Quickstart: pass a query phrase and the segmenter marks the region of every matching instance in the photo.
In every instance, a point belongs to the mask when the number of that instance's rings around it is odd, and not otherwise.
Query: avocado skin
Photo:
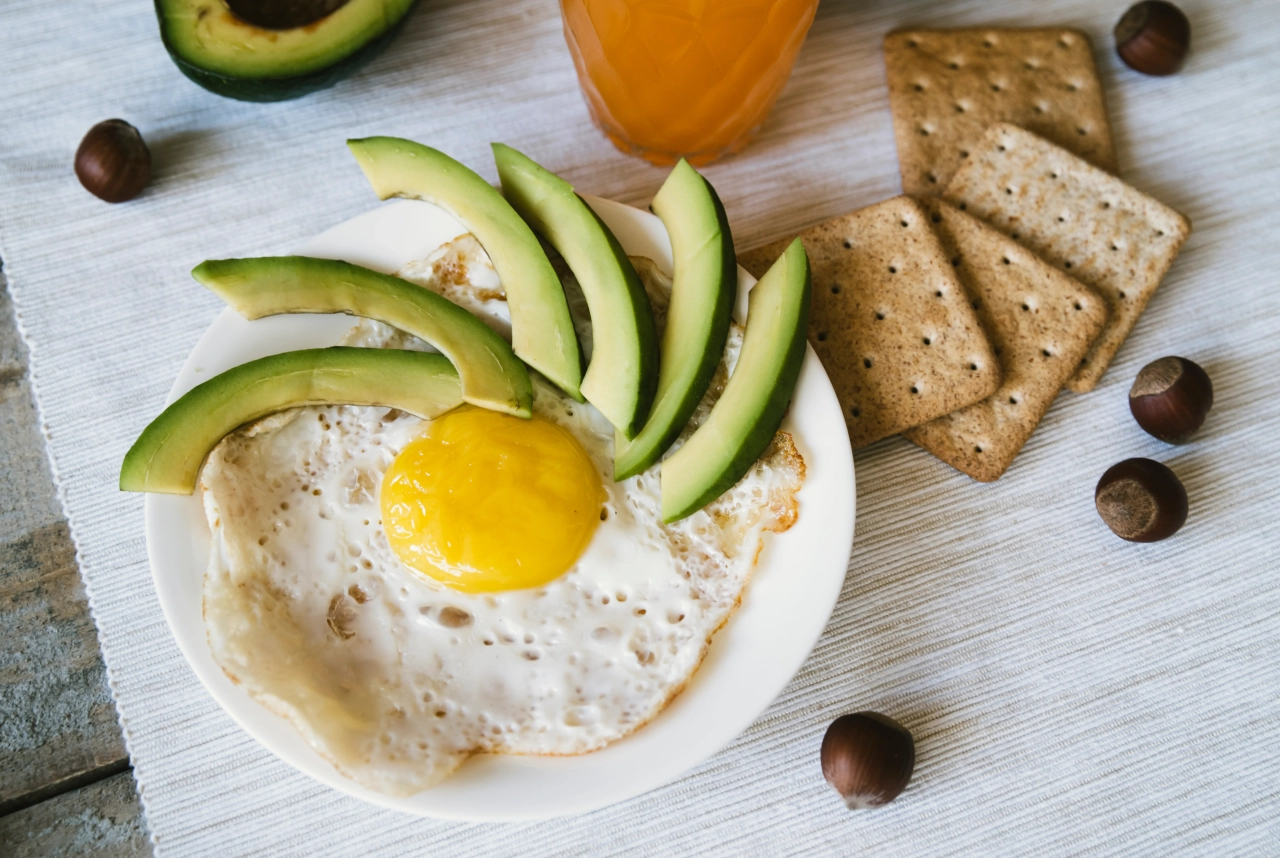
[[[768,447],[781,423],[794,392],[807,350],[806,332],[812,291],[811,270],[802,244],[797,238],[761,281],[774,277],[789,278],[777,288],[792,288],[798,274],[800,279],[793,330],[767,333],[790,335],[786,342],[745,340],[734,372],[708,418],[680,449],[662,463],[662,509],[664,522],[670,523],[697,512],[737,483],[750,469]],[[766,363],[763,369],[776,368],[773,379],[739,376],[749,345],[755,352],[783,350],[780,361]],[[697,436],[714,421],[728,421],[730,430],[740,438],[735,449],[731,438],[709,450]],[[676,497],[675,482],[684,482],[682,494],[688,495],[688,488],[695,487],[692,496]],[[732,425],[740,416],[725,409],[737,409],[747,413],[739,426]],[[750,309],[747,320],[747,339],[752,336]],[[778,302],[785,308],[786,294]]]
[[[651,304],[639,277],[620,243],[599,215],[576,193],[570,184],[517,150],[500,143],[491,144],[504,196],[520,216],[562,256],[582,287],[591,315],[596,347],[579,389],[627,439],[633,438],[641,429],[649,413],[657,385],[659,369],[658,341]]]
[[[237,77],[207,70],[185,58],[175,47],[167,34],[161,0],[154,0],[163,43],[172,60],[182,74],[201,87],[218,95],[246,102],[265,103],[292,100],[332,86],[360,69],[374,58],[397,36],[417,4],[416,0],[399,20],[381,35],[350,54],[323,68],[303,74],[285,77]]]
[[[583,359],[562,284],[536,235],[498,190],[468,167],[435,148],[401,138],[380,136],[347,140],[349,148],[380,200],[392,197],[426,200],[450,212],[465,225],[489,256],[505,290],[511,321],[512,346],[516,355],[579,403],[585,401],[580,389]]]
[[[445,356],[405,350],[334,347],[285,352],[238,365],[201,383],[173,402],[142,431],[122,462],[119,485],[120,490],[189,495],[194,491],[203,463],[220,440],[238,427],[289,408],[316,404],[377,405],[398,408],[429,420],[462,404],[461,389],[456,370]]]
[[[207,260],[194,269],[191,275],[249,320],[284,313],[345,313],[375,319],[417,336],[446,354],[458,369],[463,385],[463,399],[471,404],[525,418],[531,417],[532,387],[525,365],[518,359],[507,342],[470,312],[429,290],[405,280],[343,261],[297,256]]]
[[[651,410],[650,419],[634,441],[648,444],[644,454],[636,458],[629,454],[634,444],[628,446],[621,455],[615,455],[615,480],[620,481],[640,473],[657,461],[676,440],[689,421],[710,384],[725,350],[737,288],[737,265],[728,218],[720,198],[711,183],[698,174],[710,195],[721,233],[724,237],[722,244],[722,268],[728,281],[727,287],[720,289],[709,322],[712,326],[711,338],[706,352],[702,355],[692,383],[683,398],[673,409],[674,417],[656,437],[646,438],[645,434],[649,429],[655,415]],[[657,411],[660,403],[655,401],[653,410]]]

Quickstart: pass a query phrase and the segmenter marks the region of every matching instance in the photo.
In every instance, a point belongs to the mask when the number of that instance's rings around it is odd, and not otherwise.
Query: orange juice
[[[764,120],[785,83],[816,11],[817,0],[561,0],[566,37],[593,120],[619,149],[658,164],[670,164],[683,155],[695,166],[741,150]]]

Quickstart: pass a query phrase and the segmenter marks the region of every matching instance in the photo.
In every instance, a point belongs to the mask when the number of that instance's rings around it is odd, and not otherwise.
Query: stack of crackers
[[[1191,232],[1188,218],[1119,180],[1102,91],[1087,36],[1072,29],[899,30],[886,36],[884,48],[901,176],[907,194],[812,227],[801,234],[814,274],[810,336],[841,401],[854,449],[898,433],[979,481],[995,481],[1006,471],[1064,385],[1076,393],[1093,390]],[[786,248],[786,239],[745,253],[738,262],[759,277]]]

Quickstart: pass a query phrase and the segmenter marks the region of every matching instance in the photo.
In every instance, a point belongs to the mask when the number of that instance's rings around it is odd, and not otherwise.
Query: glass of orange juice
[[[660,165],[669,165],[682,156],[698,166],[741,150],[765,119],[786,82],[814,16],[819,0],[561,0],[566,37],[593,120],[619,149]]]

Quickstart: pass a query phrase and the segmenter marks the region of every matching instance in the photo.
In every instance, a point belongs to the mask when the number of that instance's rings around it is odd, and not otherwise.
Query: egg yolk
[[[521,589],[545,584],[566,572],[583,553],[599,523],[605,495],[600,475],[584,448],[564,427],[538,417],[527,420],[487,410],[465,406],[432,422],[426,433],[404,447],[383,477],[381,500],[384,529],[392,549],[407,566],[454,589],[471,593]]]

